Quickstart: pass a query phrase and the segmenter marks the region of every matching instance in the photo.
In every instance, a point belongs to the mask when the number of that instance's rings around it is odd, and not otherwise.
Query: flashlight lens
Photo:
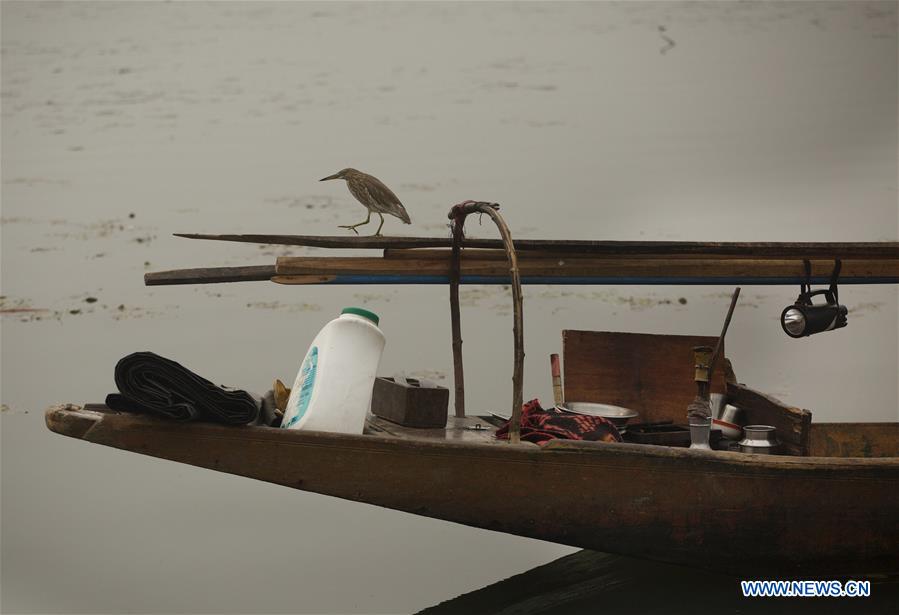
[[[798,336],[802,335],[806,327],[806,320],[804,314],[799,310],[795,308],[791,308],[786,310],[783,316],[783,326],[791,335]]]

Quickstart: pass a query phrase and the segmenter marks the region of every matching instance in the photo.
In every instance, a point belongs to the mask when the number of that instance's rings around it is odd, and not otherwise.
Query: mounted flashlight
[[[836,260],[830,288],[825,290],[812,291],[810,282],[811,274],[811,262],[806,259],[806,284],[801,285],[801,292],[793,305],[785,308],[781,315],[782,328],[790,337],[797,338],[808,336],[825,331],[846,327],[848,310],[845,306],[839,304],[837,281],[841,266],[841,260]],[[814,304],[811,299],[816,296],[824,296],[825,303]]]

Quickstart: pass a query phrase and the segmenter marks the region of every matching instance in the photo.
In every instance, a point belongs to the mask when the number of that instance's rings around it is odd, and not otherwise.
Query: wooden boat
[[[446,429],[411,429],[376,418],[363,436],[196,423],[181,424],[141,415],[118,414],[100,405],[51,407],[46,414],[47,426],[57,433],[95,443],[299,489],[477,527],[606,552],[745,575],[817,577],[899,572],[899,424],[812,424],[809,413],[722,378],[712,383],[748,413],[750,420],[776,424],[790,456],[770,456],[620,443],[554,441],[542,447],[529,443],[511,444],[493,438],[493,417],[450,417]],[[624,403],[642,412],[641,420],[653,421],[675,413],[681,418],[692,393],[691,362],[671,364],[670,355],[710,338],[567,331],[564,338],[566,399],[596,398],[602,390],[610,403]]]
[[[494,441],[488,420],[481,417],[451,418],[446,430],[411,430],[375,424],[373,433],[358,436],[252,427],[234,428],[209,424],[178,424],[150,417],[114,413],[103,406],[55,406],[46,413],[47,426],[55,432],[94,443],[313,492],[476,527],[612,553],[744,574],[807,576],[858,576],[899,571],[899,424],[818,424],[812,430],[811,457],[762,456],[646,445],[559,441],[541,447],[525,443],[515,445]]]
[[[348,435],[251,427],[233,428],[207,424],[175,424],[151,417],[119,414],[101,406],[58,406],[47,410],[46,421],[52,431],[87,441],[291,487],[472,526],[596,550],[749,575],[861,575],[899,572],[899,424],[811,425],[811,415],[717,375],[711,390],[725,391],[750,422],[775,426],[788,456],[749,455],[645,445],[556,440],[542,447],[517,441],[517,429],[510,429],[512,443],[496,441],[492,418],[464,416],[458,283],[511,283],[514,309],[513,426],[521,407],[523,360],[521,283],[613,283],[804,284],[841,281],[847,283],[899,283],[899,243],[836,244],[559,241],[513,240],[494,203],[467,201],[452,208],[453,238],[327,237],[259,235],[183,235],[189,238],[320,247],[385,249],[384,258],[284,258],[272,266],[182,270],[146,274],[147,285],[269,280],[285,284],[375,283],[450,283],[457,413],[443,429],[409,429],[374,419],[364,435]],[[695,392],[691,347],[715,345],[717,338],[578,332],[564,332],[565,400],[604,402],[638,410],[643,421],[681,420]],[[497,223],[503,241],[464,239],[461,226],[469,213],[486,213]]]

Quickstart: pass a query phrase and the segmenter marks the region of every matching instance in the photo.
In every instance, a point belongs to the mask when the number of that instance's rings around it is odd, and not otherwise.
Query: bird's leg
[[[357,227],[370,223],[371,214],[371,210],[368,210],[368,215],[365,221],[358,223],[354,225],[339,225],[339,228],[346,228],[351,230],[358,235],[358,231],[355,231]]]
[[[384,221],[383,215],[379,212],[378,213],[378,214],[380,218],[380,224],[375,234],[375,236],[379,236],[380,234],[381,228],[383,227]]]

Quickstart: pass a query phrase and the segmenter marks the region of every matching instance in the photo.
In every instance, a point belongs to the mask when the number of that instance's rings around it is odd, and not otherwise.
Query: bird
[[[368,211],[368,215],[365,221],[352,225],[340,225],[339,228],[347,228],[358,234],[357,227],[370,223],[372,212],[377,213],[381,220],[378,228],[374,235],[379,236],[384,223],[383,214],[389,214],[397,217],[407,224],[411,224],[411,219],[398,197],[382,182],[378,178],[352,168],[346,168],[318,181],[325,181],[337,179],[345,179],[350,192]]]

